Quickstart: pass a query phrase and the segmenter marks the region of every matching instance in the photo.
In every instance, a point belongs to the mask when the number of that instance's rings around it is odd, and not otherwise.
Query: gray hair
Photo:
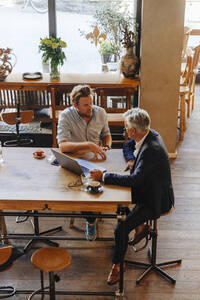
[[[91,97],[93,96],[93,92],[90,86],[88,85],[78,85],[76,86],[75,86],[70,94],[70,98],[72,102],[78,105],[79,101],[81,97],[87,97],[91,95]]]
[[[150,124],[151,122],[149,114],[144,109],[136,108],[132,108],[123,114],[124,119],[127,123],[129,127],[130,128],[134,128],[138,130],[139,131],[143,132],[150,129]]]

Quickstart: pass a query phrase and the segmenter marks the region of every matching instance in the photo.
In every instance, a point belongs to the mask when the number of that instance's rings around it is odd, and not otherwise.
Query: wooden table
[[[80,177],[63,168],[51,165],[46,158],[39,160],[34,159],[32,154],[37,148],[9,148],[3,147],[3,153],[5,164],[0,169],[0,180],[1,184],[0,203],[0,210],[43,210],[54,210],[61,211],[65,210],[76,211],[90,211],[115,212],[117,204],[126,205],[130,204],[131,200],[130,190],[126,188],[105,185],[103,193],[95,195],[85,192],[77,188],[68,188],[68,183],[79,179]],[[120,172],[124,170],[125,164],[122,154],[122,150],[118,149],[113,149],[107,152],[107,160],[96,162],[104,167],[108,170],[114,172]],[[43,149],[47,154],[51,153],[50,149],[45,148]]]
[[[125,218],[123,208],[131,203],[131,196],[130,189],[108,185],[104,186],[103,193],[95,195],[82,191],[80,187],[72,188],[67,187],[70,182],[80,180],[79,176],[72,173],[63,168],[51,165],[46,158],[39,160],[34,159],[32,155],[36,148],[3,148],[3,155],[6,163],[0,169],[0,180],[1,184],[0,203],[0,210],[3,210],[3,215],[10,215],[10,210],[15,210],[17,215],[21,215],[19,211],[27,210],[40,211],[42,216],[46,211],[47,217],[53,215],[53,211],[66,211],[66,216],[68,216],[67,212],[76,211],[76,212],[85,211],[102,212],[104,217],[104,213],[115,213],[110,216],[118,217],[118,221],[122,223],[122,230],[124,230],[123,225]],[[125,163],[121,149],[114,149],[107,152],[107,160],[95,162],[101,165],[111,172],[117,172],[122,174],[125,167]],[[106,294],[102,292],[88,292],[88,295],[99,295],[110,296],[123,295],[123,260],[121,260],[121,277],[119,285],[119,292],[111,292]],[[117,206],[122,208],[121,214],[116,215]],[[67,291],[62,292],[68,296],[71,292]],[[47,155],[50,150],[45,148],[44,150]],[[123,240],[121,246],[123,248]],[[73,295],[77,293],[73,292]]]

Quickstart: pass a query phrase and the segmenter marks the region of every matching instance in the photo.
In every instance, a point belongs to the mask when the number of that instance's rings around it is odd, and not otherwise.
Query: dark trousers
[[[123,221],[125,225],[125,231],[123,252],[122,253],[123,259],[124,257],[127,249],[128,243],[128,236],[131,231],[148,220],[154,219],[155,218],[152,211],[147,207],[142,206],[144,205],[136,205],[132,211],[129,210],[129,214],[127,210],[126,213],[128,213],[125,221]],[[120,239],[121,223],[118,223],[114,233],[115,235],[115,242],[113,259],[112,260],[113,264],[117,264],[120,263]]]

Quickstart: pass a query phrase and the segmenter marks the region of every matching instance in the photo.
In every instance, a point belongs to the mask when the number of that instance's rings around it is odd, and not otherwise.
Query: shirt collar
[[[149,132],[149,130],[144,137],[138,142],[135,143],[135,149],[137,152],[138,153],[145,139]]]

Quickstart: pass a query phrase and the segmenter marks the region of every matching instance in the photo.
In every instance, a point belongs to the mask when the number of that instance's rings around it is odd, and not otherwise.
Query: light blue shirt
[[[59,118],[57,130],[57,134],[58,144],[63,141],[76,142],[82,142],[89,141],[94,142],[97,146],[101,145],[101,139],[111,134],[108,125],[107,115],[104,109],[98,106],[93,105],[92,117],[88,124],[84,121],[82,117],[78,114],[77,110],[72,106],[62,111]]]

